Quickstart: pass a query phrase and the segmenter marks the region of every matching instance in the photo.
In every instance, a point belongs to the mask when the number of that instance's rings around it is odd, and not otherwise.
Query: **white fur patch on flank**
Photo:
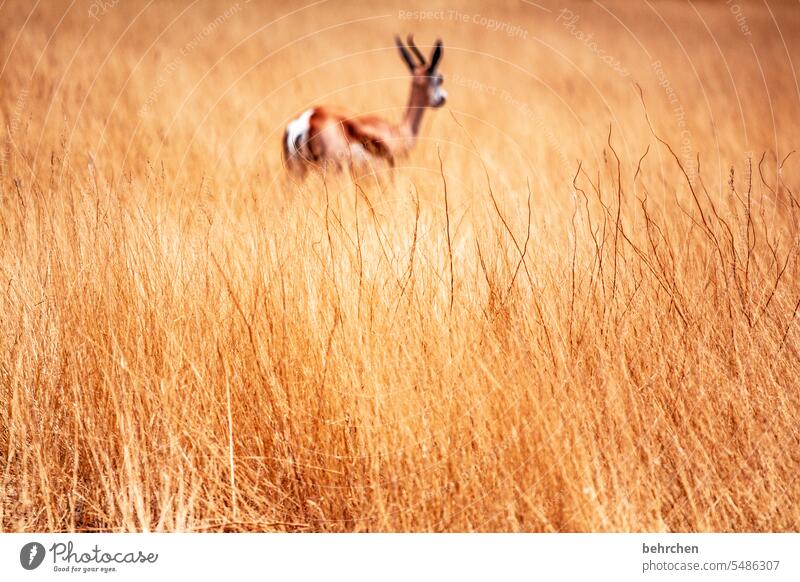
[[[299,152],[300,146],[307,140],[310,127],[310,119],[314,112],[313,108],[302,113],[299,117],[288,124],[286,130],[286,150],[289,157],[295,157]]]

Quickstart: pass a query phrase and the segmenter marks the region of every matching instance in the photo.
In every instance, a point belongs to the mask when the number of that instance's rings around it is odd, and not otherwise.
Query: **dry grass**
[[[398,14],[415,6],[324,2],[311,8],[217,3],[136,3],[64,5],[10,1],[0,7],[3,124],[0,223],[0,519],[1,530],[628,531],[797,530],[800,525],[800,389],[800,230],[800,156],[795,155],[800,104],[795,66],[800,60],[800,15],[794,3],[740,4],[747,31],[726,3],[570,4],[576,23],[558,6],[457,4],[468,18],[478,12],[524,29],[516,36],[451,17],[420,23]],[[334,102],[399,118],[408,82],[390,39],[394,31],[415,31],[421,45],[443,36],[448,108],[426,116],[418,148],[397,170],[370,177],[329,176],[295,185],[282,172],[278,141],[286,120],[314,102]],[[624,72],[605,65],[595,48],[622,64]]]

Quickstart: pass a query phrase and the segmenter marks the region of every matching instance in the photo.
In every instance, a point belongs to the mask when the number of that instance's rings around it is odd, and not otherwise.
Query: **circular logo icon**
[[[45,549],[43,545],[37,542],[30,542],[23,546],[20,552],[20,562],[23,568],[27,570],[33,570],[40,566],[45,557]]]

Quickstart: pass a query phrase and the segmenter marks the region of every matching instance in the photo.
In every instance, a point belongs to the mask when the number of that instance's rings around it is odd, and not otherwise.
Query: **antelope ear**
[[[430,60],[430,64],[427,70],[429,75],[434,73],[439,62],[441,58],[443,50],[443,45],[441,39],[437,39],[436,43],[431,56]]]
[[[400,52],[401,56],[405,62],[410,72],[414,72],[414,64],[411,56],[407,48],[403,44],[399,36],[395,35],[395,42]]]

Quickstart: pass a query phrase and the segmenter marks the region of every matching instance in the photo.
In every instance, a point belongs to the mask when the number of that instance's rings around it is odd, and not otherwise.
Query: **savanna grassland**
[[[26,2],[0,2],[0,527],[2,531],[796,531],[800,526],[800,155],[800,5],[796,2],[588,2],[584,3],[376,2]],[[285,124],[314,103],[338,104],[400,120],[407,97],[409,78],[392,36],[410,32],[425,51],[441,36],[447,106],[426,114],[415,150],[394,168],[293,179],[283,169],[280,145]]]

